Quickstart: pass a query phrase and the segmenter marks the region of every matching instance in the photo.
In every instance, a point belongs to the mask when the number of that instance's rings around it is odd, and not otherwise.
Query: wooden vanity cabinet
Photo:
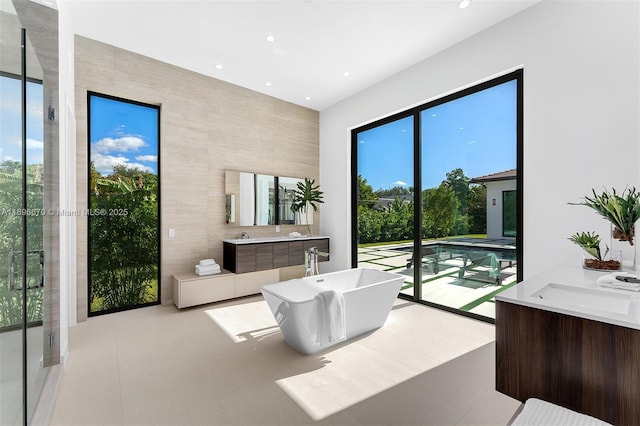
[[[273,264],[273,244],[269,243],[264,243],[255,245],[255,271],[259,271],[271,269],[274,269]],[[249,265],[251,262],[249,259]],[[242,266],[242,264],[239,265]]]
[[[256,265],[256,245],[246,245],[244,246],[239,246],[235,252],[234,258],[234,264],[240,267],[232,269],[227,267],[227,263],[224,261],[224,268],[232,272],[239,273],[252,272],[257,270]],[[226,252],[224,258],[227,259]]]
[[[313,247],[317,247],[319,251],[329,253],[329,238],[317,238],[313,239],[304,239],[287,241],[244,243],[235,243],[223,241],[223,268],[237,274],[271,269],[275,269],[304,264],[304,254],[306,250]],[[318,261],[327,261],[328,257],[319,256]]]
[[[538,398],[597,418],[616,425],[640,425],[640,330],[496,300],[496,390],[523,402],[530,398]]]
[[[289,266],[289,250],[290,242],[279,242],[273,244],[273,268],[283,268]]]

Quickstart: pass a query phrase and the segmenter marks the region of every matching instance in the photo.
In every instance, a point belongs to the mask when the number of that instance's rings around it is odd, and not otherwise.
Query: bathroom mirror
[[[260,226],[282,224],[303,224],[312,223],[312,214],[302,218],[299,213],[294,213],[291,208],[294,191],[297,187],[297,183],[305,179],[290,177],[282,177],[244,172],[226,170],[225,175],[226,207],[226,223],[243,226]]]
[[[296,188],[297,182],[301,179],[286,177],[278,177],[278,214],[279,224],[296,224],[296,214],[291,209],[294,191]]]
[[[234,171],[225,171],[226,208],[226,223],[244,226],[254,226],[275,225],[276,191],[276,176]]]
[[[304,179],[289,177],[277,177],[278,187],[278,224],[293,224],[300,225],[313,224],[313,214],[308,214],[294,213],[291,208],[294,192],[297,187],[298,182],[304,182]]]

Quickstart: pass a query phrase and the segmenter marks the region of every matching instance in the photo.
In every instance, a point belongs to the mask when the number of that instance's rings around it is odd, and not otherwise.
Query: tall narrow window
[[[159,140],[159,107],[93,93],[89,93],[89,150],[90,158],[89,181],[89,315],[93,315],[160,303],[159,202],[160,187],[158,166]]]
[[[494,316],[494,295],[517,283],[522,256],[519,249],[522,203],[519,195],[522,143],[522,70],[512,73],[444,97],[354,130],[352,138],[355,201],[353,207],[354,247],[357,252],[357,260],[354,265],[371,267],[400,273],[408,277],[401,294],[430,305],[491,321]],[[415,176],[404,192],[387,176],[395,174]],[[416,131],[407,132],[405,142],[400,145],[396,132],[402,122]],[[398,164],[395,160],[400,154],[406,163]],[[403,211],[405,216],[399,216],[396,211]]]

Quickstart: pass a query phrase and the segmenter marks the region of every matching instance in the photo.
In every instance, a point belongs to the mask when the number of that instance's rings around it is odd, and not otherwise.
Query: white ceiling
[[[486,28],[534,4],[540,0],[474,0],[467,9],[458,9],[456,0],[371,1],[363,0],[238,0],[230,1],[208,0],[62,0],[68,4],[75,33],[313,109],[321,110]],[[274,35],[275,42],[266,41],[266,35]]]

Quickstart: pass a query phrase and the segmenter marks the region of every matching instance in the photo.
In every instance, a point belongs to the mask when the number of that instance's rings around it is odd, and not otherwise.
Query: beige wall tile
[[[225,169],[247,171],[283,176],[319,178],[319,117],[318,112],[120,49],[76,35],[75,42],[75,58],[78,179],[78,209],[87,206],[87,90],[161,106],[160,168],[161,182],[161,300],[163,304],[171,303],[171,274],[191,272],[199,259],[213,257],[222,265],[222,239],[238,237],[245,230],[253,236],[277,235],[273,226],[259,227],[242,227],[225,224]],[[86,319],[87,311],[87,217],[79,217],[78,225],[78,320]],[[306,233],[306,226],[282,225],[280,234],[287,234],[292,231]],[[315,216],[312,230],[317,234],[319,227],[319,217]],[[176,238],[168,238],[168,228],[176,229]]]

